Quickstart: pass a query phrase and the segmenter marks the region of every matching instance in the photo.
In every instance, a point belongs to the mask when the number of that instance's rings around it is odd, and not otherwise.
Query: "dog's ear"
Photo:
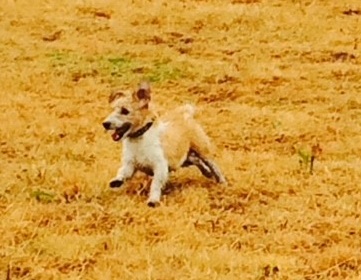
[[[150,86],[148,82],[141,82],[138,87],[136,94],[137,99],[142,100],[142,99],[149,100],[150,100],[151,96],[151,91]]]
[[[135,91],[133,97],[141,103],[141,107],[147,107],[149,102],[151,99],[151,91],[150,86],[148,82],[141,82],[138,87],[137,91]]]
[[[110,102],[108,103],[112,103],[115,100],[125,95],[124,94],[122,91],[118,90],[115,90],[112,92],[111,93],[108,100]]]

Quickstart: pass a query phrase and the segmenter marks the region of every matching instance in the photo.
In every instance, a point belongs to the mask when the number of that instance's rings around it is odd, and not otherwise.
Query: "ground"
[[[336,1],[332,0],[183,0],[177,1],[155,0],[60,1],[50,0],[4,0],[0,8],[0,124],[0,183],[0,279],[7,279],[275,279],[360,279],[361,275],[361,168],[361,86],[360,57],[361,7],[359,0]],[[119,165],[121,149],[102,128],[101,122],[110,111],[107,100],[112,87],[132,88],[142,79],[150,80],[153,90],[153,101],[166,111],[184,103],[193,103],[198,107],[197,117],[217,147],[217,161],[229,181],[227,186],[218,185],[204,177],[194,168],[184,169],[172,175],[159,207],[152,209],[146,206],[147,190],[143,188],[144,177],[139,176],[115,193],[108,188],[108,181],[114,176]]]

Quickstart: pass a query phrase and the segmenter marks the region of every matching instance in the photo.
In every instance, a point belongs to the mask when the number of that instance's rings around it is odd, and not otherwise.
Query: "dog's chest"
[[[156,129],[152,129],[145,134],[141,137],[136,139],[126,139],[124,142],[124,148],[123,152],[127,154],[127,156],[131,158],[134,164],[140,168],[150,168],[152,169],[158,164],[165,161],[164,153],[162,147],[159,135],[159,131]]]

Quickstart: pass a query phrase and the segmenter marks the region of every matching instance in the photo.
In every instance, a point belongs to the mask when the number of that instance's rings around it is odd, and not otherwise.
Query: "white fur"
[[[123,151],[122,166],[118,171],[117,177],[114,180],[126,181],[127,179],[131,178],[135,171],[135,170],[145,168],[153,171],[154,175],[150,188],[150,193],[148,202],[155,203],[160,201],[162,187],[166,182],[168,178],[168,163],[163,151],[160,140],[160,134],[164,132],[167,126],[165,123],[160,123],[157,127],[152,127],[142,136],[138,138],[125,138],[123,141]]]

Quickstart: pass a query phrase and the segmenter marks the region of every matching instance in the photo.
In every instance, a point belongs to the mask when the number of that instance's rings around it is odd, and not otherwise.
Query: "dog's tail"
[[[196,109],[194,105],[190,104],[187,104],[181,107],[181,108],[184,118],[187,119],[193,118],[196,112]]]

